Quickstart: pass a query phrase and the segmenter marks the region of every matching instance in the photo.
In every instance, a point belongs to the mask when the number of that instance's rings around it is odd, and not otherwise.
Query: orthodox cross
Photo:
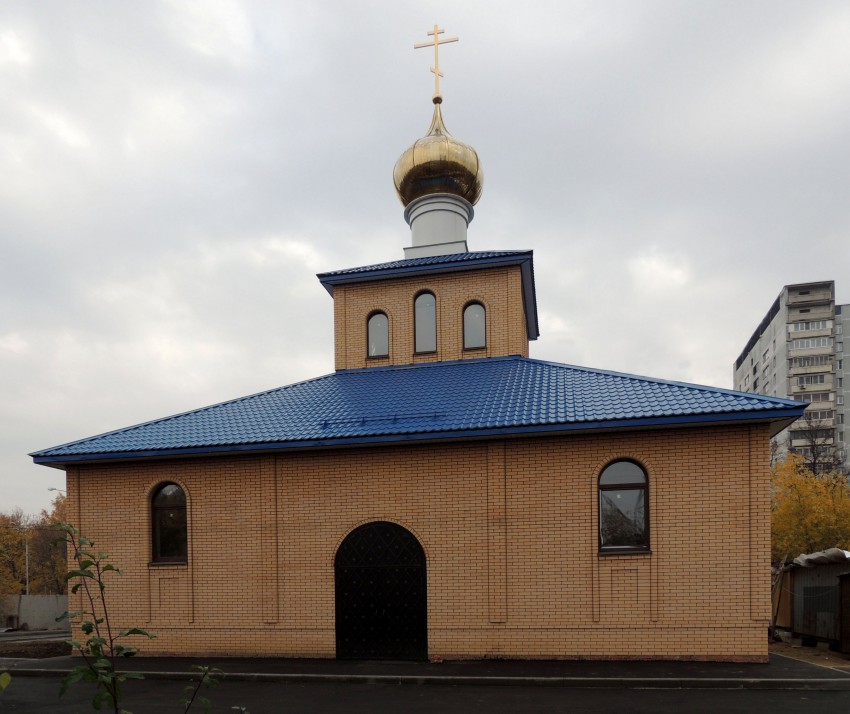
[[[435,23],[432,31],[427,32],[428,35],[433,37],[433,41],[415,44],[414,49],[433,46],[435,55],[435,60],[434,67],[431,68],[431,72],[435,74],[435,98],[440,96],[439,83],[439,78],[443,76],[439,69],[439,45],[458,41],[458,37],[447,38],[439,39],[437,36],[444,33],[444,29],[439,29]]]

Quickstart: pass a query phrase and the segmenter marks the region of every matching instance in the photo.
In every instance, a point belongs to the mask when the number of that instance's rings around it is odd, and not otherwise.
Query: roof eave
[[[718,426],[747,423],[771,423],[771,437],[792,423],[800,416],[788,416],[787,409],[756,412],[702,414],[540,425],[514,426],[403,434],[389,434],[280,442],[236,444],[84,454],[46,455],[31,454],[34,463],[60,469],[78,464],[175,458],[233,455],[249,453],[323,449],[345,447],[401,445],[406,443],[439,442],[485,438],[551,436],[563,434],[609,431],[625,431],[665,429],[685,427]]]
[[[778,419],[771,422],[771,428],[770,435],[772,439],[775,436],[795,422],[795,421],[803,416],[803,409],[800,413],[792,417],[787,417],[784,419]]]
[[[471,269],[486,267],[496,267],[508,265],[517,265],[532,258],[533,251],[520,251],[508,255],[494,256],[484,256],[475,259],[459,261],[449,260],[421,265],[412,265],[396,266],[391,268],[378,266],[371,269],[354,272],[346,272],[342,273],[330,272],[316,274],[319,281],[332,296],[333,288],[338,285],[389,279],[406,276],[434,273],[459,272]]]

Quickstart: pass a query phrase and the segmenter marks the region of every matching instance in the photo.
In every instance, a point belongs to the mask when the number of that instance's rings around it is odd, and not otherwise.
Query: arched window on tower
[[[423,292],[416,297],[414,305],[415,339],[415,353],[422,353],[435,352],[437,348],[436,319],[436,300],[434,294],[430,292]]]
[[[183,489],[175,483],[163,483],[155,490],[151,499],[152,563],[187,563],[187,533],[186,498]]]
[[[386,357],[389,353],[388,318],[384,312],[375,312],[369,318],[367,324],[367,353],[368,357]]]
[[[472,302],[464,309],[463,316],[463,343],[464,349],[473,349],[486,347],[486,312],[484,306],[476,302]]]

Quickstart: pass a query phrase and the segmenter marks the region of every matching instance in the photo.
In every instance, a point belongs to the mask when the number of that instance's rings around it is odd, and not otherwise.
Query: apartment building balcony
[[[789,398],[806,404],[813,410],[835,410],[835,395],[833,392],[823,391],[807,390],[805,391],[796,391],[789,394]]]
[[[797,339],[823,337],[833,337],[833,326],[816,329],[802,330],[788,330],[788,339],[792,340]]]
[[[836,425],[836,421],[835,418],[828,418],[824,419],[818,419],[807,421],[803,419],[793,422],[789,429],[791,431],[802,430],[812,428],[819,428],[834,429]]]
[[[834,285],[833,281],[823,282],[824,283],[786,286],[787,292],[786,303],[788,306],[795,305],[795,306],[822,303],[831,304],[834,299]]]
[[[815,392],[824,392],[831,391],[834,387],[833,375],[830,373],[818,375],[808,375],[801,378],[805,379],[808,378],[810,379],[823,377],[823,381],[818,383],[802,384],[797,383],[800,377],[793,378],[789,380],[789,394],[794,395]]]
[[[801,308],[808,311],[802,313],[800,308],[796,306],[788,309],[788,322],[797,322],[809,320],[825,320],[834,319],[834,311],[831,304],[825,304]]]
[[[793,341],[789,341],[787,347],[788,355],[792,357],[802,356],[833,355],[833,345],[820,345],[808,347],[793,347]],[[793,339],[806,339],[801,337],[796,337]]]
[[[825,364],[823,364],[800,366],[791,365],[788,371],[789,376],[792,377],[805,375],[828,374],[834,374],[835,365],[833,360],[829,362]]]
[[[812,445],[812,438],[805,438],[793,439],[792,437],[790,446],[794,449],[810,446]],[[829,438],[816,438],[815,444],[820,447],[835,446],[835,441],[834,436]]]

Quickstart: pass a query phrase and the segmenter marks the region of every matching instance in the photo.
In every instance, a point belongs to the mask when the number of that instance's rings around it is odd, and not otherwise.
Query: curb
[[[723,678],[644,678],[622,677],[598,678],[580,677],[454,676],[307,674],[262,673],[224,673],[222,679],[232,681],[257,682],[354,684],[497,686],[633,689],[813,690],[830,691],[850,691],[850,678],[816,678],[764,679],[752,678],[733,679]],[[17,677],[64,677],[71,670],[34,668],[15,668],[10,671]],[[188,681],[197,672],[148,671],[142,673],[147,680]]]

